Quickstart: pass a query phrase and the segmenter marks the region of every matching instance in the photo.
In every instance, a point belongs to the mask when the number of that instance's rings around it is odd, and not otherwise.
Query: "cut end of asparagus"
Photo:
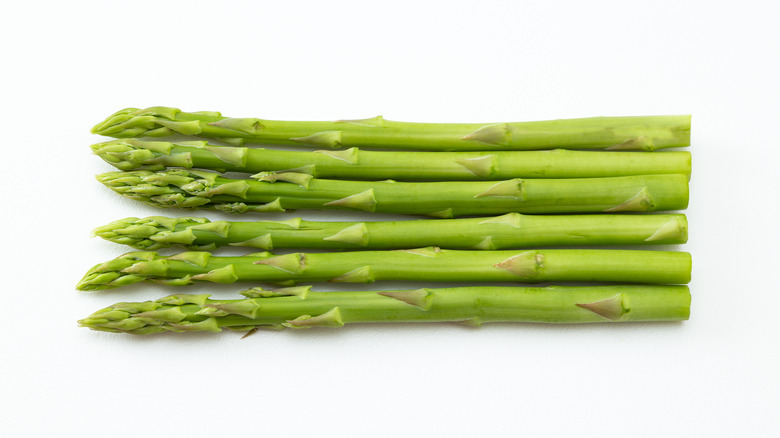
[[[645,123],[640,123],[627,130],[623,129],[615,129],[614,132],[617,137],[623,136],[623,141],[606,148],[611,151],[644,151],[649,152],[664,148],[677,147],[685,147],[690,145],[691,115],[669,115],[665,116],[632,117],[636,120],[644,119]]]

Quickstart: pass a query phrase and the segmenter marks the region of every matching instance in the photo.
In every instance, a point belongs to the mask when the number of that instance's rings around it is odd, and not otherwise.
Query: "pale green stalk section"
[[[218,257],[206,252],[191,251],[164,257],[154,252],[132,252],[93,267],[76,286],[80,290],[101,290],[144,281],[153,281],[176,286],[192,284],[197,281],[228,283],[240,281],[265,282],[284,282],[317,281],[364,283],[386,280],[469,282],[474,281],[499,281],[535,283],[546,281],[583,281],[681,284],[690,282],[691,258],[689,253],[665,251],[561,249],[494,251],[473,251],[443,250],[433,247],[407,250],[318,253],[294,253],[276,256],[267,252],[235,257]]]
[[[212,172],[189,170],[113,172],[99,175],[97,179],[117,193],[158,207],[209,208],[235,213],[251,212],[277,212],[299,209],[334,209],[370,212],[426,215],[441,218],[502,214],[511,212],[526,213],[613,213],[617,212],[678,210],[686,208],[688,201],[688,181],[685,175],[648,175],[602,178],[544,179],[514,179],[501,181],[437,182],[355,181],[318,179],[308,175],[294,172],[255,174],[258,181],[229,179]]]
[[[173,295],[155,301],[119,303],[99,311],[78,322],[83,326],[96,330],[121,333],[146,334],[169,331],[176,332],[204,331],[219,332],[224,328],[240,331],[248,331],[258,328],[285,328],[338,327],[353,323],[446,322],[457,322],[475,326],[490,322],[575,323],[593,323],[685,320],[689,318],[691,297],[687,286],[620,286],[577,287],[553,286],[540,288],[528,287],[475,287],[405,290],[340,292],[313,292],[310,286],[272,290],[256,288],[241,293],[249,298],[236,300],[211,300],[208,295]]]
[[[153,250],[174,246],[182,246],[190,249],[209,250],[224,246],[242,246],[270,250],[278,248],[371,249],[394,249],[433,246],[445,248],[490,250],[539,246],[680,244],[687,241],[687,220],[683,214],[660,215],[525,215],[510,213],[502,216],[478,218],[365,222],[321,222],[305,221],[299,218],[282,221],[257,221],[253,222],[215,221],[197,217],[172,218],[159,216],[143,218],[125,218],[97,228],[94,233],[101,238],[143,250]]]
[[[690,115],[622,117],[602,117],[531,122],[497,123],[414,123],[389,121],[380,116],[367,119],[314,122],[306,121],[280,121],[251,118],[227,118],[216,112],[184,112],[176,108],[152,107],[147,109],[128,108],[117,112],[93,128],[93,133],[119,138],[146,137],[162,137],[179,134],[218,139],[236,145],[246,143],[268,143],[284,145],[303,145],[319,148],[336,149],[348,147],[453,151],[571,149],[654,150],[663,148],[688,146],[690,142]]]
[[[630,152],[572,151],[560,149],[549,151],[448,152],[368,151],[351,148],[343,151],[321,150],[312,152],[215,146],[204,141],[178,142],[143,141],[135,139],[123,139],[92,145],[94,153],[120,170],[162,170],[168,167],[196,168],[226,171],[255,173],[264,171],[305,173],[318,178],[376,180],[388,179],[425,181],[494,180],[517,178],[578,178],[623,176],[653,174],[691,174],[691,157],[689,152],[669,152],[650,154]]]

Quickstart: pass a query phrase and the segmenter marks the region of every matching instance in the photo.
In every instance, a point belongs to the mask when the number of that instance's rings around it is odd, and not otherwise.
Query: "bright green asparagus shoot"
[[[253,118],[227,118],[216,112],[184,112],[176,108],[152,107],[147,109],[128,108],[117,112],[93,128],[93,133],[119,138],[146,137],[163,137],[178,134],[219,139],[239,146],[245,142],[316,147],[320,149],[336,149],[352,147],[369,148],[457,151],[536,150],[561,148],[576,149],[640,150],[649,151],[663,148],[688,146],[690,142],[690,115],[622,117],[602,117],[529,122],[501,123],[414,123],[389,121],[380,116],[367,119],[318,122],[265,120]]]
[[[353,148],[342,151],[323,150],[313,151],[295,151],[216,146],[203,141],[181,142],[142,141],[135,139],[122,139],[92,145],[94,153],[110,164],[121,170],[161,170],[168,167],[198,168],[211,170],[255,173],[265,171],[306,173],[317,178],[371,180],[391,179],[424,181],[495,180],[518,178],[581,178],[680,173],[690,176],[691,160],[690,152],[669,152],[650,154],[628,152],[572,151],[559,149],[550,151],[430,152],[366,151]]]
[[[259,180],[229,179],[212,172],[189,170],[108,172],[98,176],[99,180],[117,193],[158,207],[209,208],[230,212],[276,212],[299,209],[335,209],[357,211],[426,215],[441,218],[475,215],[481,216],[513,212],[524,213],[608,213],[632,211],[656,211],[685,209],[688,202],[688,181],[685,175],[648,175],[607,178],[557,179],[514,179],[502,181],[443,182],[345,181],[312,178],[309,174],[288,172],[280,173],[261,173],[253,177]]]
[[[478,281],[496,281],[526,283],[537,283],[547,281],[583,281],[682,284],[690,282],[691,260],[689,253],[666,251],[563,249],[484,251],[441,250],[435,247],[388,251],[364,251],[321,253],[294,253],[276,256],[267,252],[234,257],[218,257],[207,252],[191,251],[164,257],[154,252],[132,252],[93,267],[76,286],[80,290],[102,290],[145,281],[181,286],[203,281],[228,284],[240,281],[286,283],[318,281],[362,283],[389,280],[467,282]]]
[[[363,222],[311,222],[298,218],[282,221],[210,221],[206,218],[192,217],[173,218],[158,216],[143,218],[125,218],[97,228],[95,234],[107,240],[145,250],[153,250],[178,245],[191,249],[210,250],[223,246],[241,246],[272,250],[276,248],[374,249],[397,249],[432,246],[445,248],[491,250],[540,246],[680,244],[687,240],[687,220],[683,214],[661,215],[522,215],[515,212],[501,216],[464,219],[445,219]]]
[[[243,292],[247,299],[229,300],[209,299],[209,295],[173,295],[155,301],[119,303],[99,311],[79,321],[82,326],[101,331],[146,334],[169,331],[176,332],[199,331],[218,332],[225,328],[238,331],[249,331],[258,328],[285,328],[338,327],[352,323],[456,322],[474,325],[490,322],[579,323],[687,320],[689,316],[690,296],[687,286],[635,286],[601,286],[579,287],[552,286],[540,288],[524,287],[483,287],[347,292],[313,292],[310,286],[272,290],[256,288]]]

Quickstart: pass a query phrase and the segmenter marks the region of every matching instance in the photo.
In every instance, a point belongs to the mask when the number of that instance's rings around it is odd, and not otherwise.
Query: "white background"
[[[13,2],[3,6],[0,120],[2,124],[2,250],[0,254],[3,294],[0,328],[0,436],[215,436],[561,436],[777,436],[780,432],[780,316],[778,209],[780,8],[771,1],[547,1],[223,2],[138,0],[131,2]],[[382,115],[395,120],[453,122],[513,121],[602,115],[693,114],[693,171],[688,250],[694,255],[692,319],[686,323],[582,326],[496,325],[473,329],[447,325],[361,326],[306,331],[262,332],[241,341],[240,334],[131,336],[95,332],[77,327],[75,320],[117,301],[154,299],[181,290],[143,285],[100,293],[77,293],[73,286],[88,268],[127,250],[89,236],[92,228],[122,217],[161,214],[158,210],[119,198],[96,182],[92,175],[112,169],[90,153],[87,145],[103,140],[87,130],[120,107],[176,106],[186,110],[217,110],[228,116],[324,120]],[[218,296],[232,296],[241,286],[215,287]]]

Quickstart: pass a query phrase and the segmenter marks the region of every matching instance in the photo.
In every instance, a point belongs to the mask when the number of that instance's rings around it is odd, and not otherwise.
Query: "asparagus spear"
[[[219,332],[224,328],[245,332],[259,328],[288,328],[339,327],[349,323],[427,322],[457,322],[476,325],[489,322],[577,323],[647,321],[675,321],[688,319],[691,299],[687,286],[622,286],[554,287],[470,287],[408,290],[334,292],[310,292],[311,286],[270,290],[255,288],[242,293],[247,299],[225,300],[210,299],[208,295],[172,295],[155,301],[119,303],[99,311],[79,321],[82,326],[101,331],[146,334],[168,331],[178,332],[193,331]]]
[[[144,218],[125,218],[97,228],[95,234],[107,240],[145,250],[152,250],[178,245],[191,249],[209,250],[222,246],[244,246],[270,250],[278,248],[375,249],[390,249],[432,246],[460,249],[473,249],[488,250],[539,246],[596,245],[680,244],[687,240],[687,220],[683,214],[661,215],[568,215],[534,216],[509,213],[503,216],[484,218],[366,222],[309,222],[299,218],[283,221],[232,222],[226,221],[212,222],[205,218],[192,217],[172,218],[156,216]]]
[[[606,117],[511,123],[475,123],[453,124],[392,122],[384,119],[380,116],[368,119],[325,122],[279,121],[250,118],[227,118],[216,112],[183,112],[179,109],[166,107],[152,107],[144,109],[129,108],[118,111],[92,129],[93,133],[119,138],[168,136],[176,134],[192,135],[223,140],[238,146],[245,142],[311,146],[319,148],[365,147],[399,149],[476,151],[481,150],[535,150],[561,148],[578,149],[649,150],[690,145],[690,115],[623,117]]]
[[[218,257],[206,252],[185,252],[170,256],[162,256],[154,252],[132,252],[93,267],[76,286],[80,290],[103,290],[148,280],[175,286],[189,285],[197,281],[228,283],[239,281],[271,282],[319,281],[365,283],[383,280],[443,281],[507,281],[535,283],[545,281],[595,281],[651,283],[686,283],[690,281],[691,263],[690,254],[682,252],[623,250],[577,250],[473,251],[443,250],[435,247],[408,250],[325,253],[294,253],[276,256],[267,252],[235,257]]]
[[[516,178],[577,178],[680,173],[690,176],[690,152],[669,152],[653,154],[626,152],[601,153],[594,151],[569,151],[560,149],[552,151],[448,152],[389,152],[361,151],[354,147],[343,151],[322,150],[309,152],[214,146],[203,141],[183,142],[155,142],[132,139],[122,139],[92,145],[93,152],[107,162],[121,170],[161,170],[168,166],[241,172],[290,171],[309,174],[318,178],[379,180],[383,179],[452,181],[459,180],[496,180]]]
[[[313,179],[311,175],[291,172],[255,174],[259,181],[227,179],[213,172],[180,170],[160,171],[108,172],[97,177],[101,182],[122,195],[159,207],[212,208],[235,213],[285,211],[291,209],[336,209],[405,214],[419,214],[442,218],[470,215],[488,215],[512,212],[527,213],[573,213],[672,210],[685,209],[688,201],[687,177],[683,175],[648,175],[605,178],[565,179],[514,179],[497,182],[438,182],[350,181]]]

